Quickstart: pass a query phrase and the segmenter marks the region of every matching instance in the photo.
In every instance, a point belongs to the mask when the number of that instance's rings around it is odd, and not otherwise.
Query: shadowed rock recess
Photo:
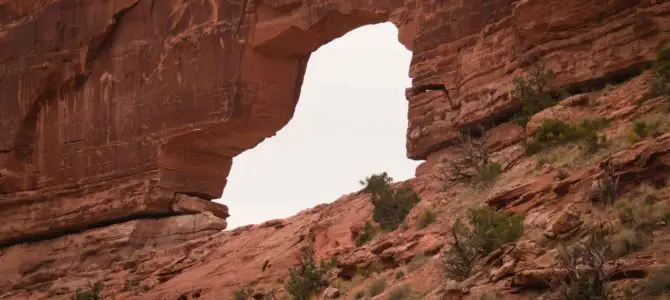
[[[472,1],[412,0],[6,0],[0,2],[0,245],[0,299],[69,299],[77,288],[86,288],[89,281],[105,282],[104,294],[122,299],[230,299],[234,290],[253,285],[268,293],[295,263],[300,244],[313,243],[320,258],[337,257],[338,280],[352,280],[351,271],[378,265],[380,270],[397,269],[419,253],[433,259],[444,245],[450,223],[440,224],[439,218],[454,220],[468,201],[455,200],[465,188],[457,185],[436,190],[431,173],[443,158],[463,156],[457,145],[460,130],[484,125],[493,157],[503,162],[501,171],[507,176],[533,159],[517,155],[525,130],[509,121],[520,105],[512,99],[513,77],[525,75],[537,61],[557,74],[547,87],[549,92],[568,91],[608,105],[578,110],[570,103],[551,108],[566,116],[606,116],[621,128],[643,109],[660,101],[653,99],[635,106],[649,84],[647,68],[670,38],[670,2],[655,0]],[[356,193],[289,218],[220,233],[226,228],[227,206],[210,201],[222,196],[233,157],[271,137],[292,119],[311,52],[360,26],[390,21],[399,28],[398,41],[414,53],[409,71],[413,86],[405,91],[409,106],[406,150],[409,158],[427,161],[417,168],[417,178],[408,181],[423,199],[408,216],[410,223],[429,208],[439,211],[438,222],[424,229],[409,228],[407,234],[387,233],[358,248],[351,236],[371,215],[372,208],[365,194]],[[554,187],[545,167],[540,175],[530,173],[480,191],[481,201],[495,208],[529,213],[524,223],[547,224],[563,207],[548,208],[539,198],[550,196],[568,204],[585,194],[604,163],[593,160]],[[641,180],[665,181],[670,168],[667,133],[616,151],[617,166],[626,188]],[[510,300],[534,298],[513,282],[503,286],[504,279],[533,282],[547,267],[514,262],[488,282],[481,276],[469,281],[474,291],[447,299],[475,299],[487,291],[507,291]],[[430,284],[443,280],[438,267],[424,267],[405,280],[430,299],[449,296],[455,289]],[[628,264],[635,275],[644,274],[636,264],[653,265],[649,258]],[[529,255],[523,243],[502,255]],[[668,238],[650,252],[668,245]],[[544,257],[534,251],[532,259]],[[530,124],[539,127],[536,117]]]

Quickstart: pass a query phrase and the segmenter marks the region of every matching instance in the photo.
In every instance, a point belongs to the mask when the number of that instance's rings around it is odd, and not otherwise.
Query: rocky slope
[[[621,196],[629,200],[642,183],[653,186],[653,196],[667,203],[670,135],[630,138],[631,123],[641,118],[657,120],[663,129],[668,119],[663,97],[646,98],[653,75],[647,71],[657,52],[670,40],[670,2],[650,0],[445,2],[441,1],[244,1],[118,0],[112,1],[0,0],[0,86],[6,98],[0,103],[0,242],[0,299],[69,299],[76,289],[97,281],[105,283],[104,295],[121,299],[230,299],[233,291],[247,286],[266,291],[280,287],[301,246],[312,243],[319,257],[338,260],[330,282],[349,298],[383,276],[390,287],[408,283],[425,298],[477,299],[486,292],[501,292],[507,300],[552,296],[545,279],[559,272],[554,244],[539,237],[567,243],[617,214],[592,202],[610,169],[615,170]],[[399,41],[414,52],[409,74],[414,80],[406,94],[408,102],[407,156],[426,160],[411,183],[423,200],[408,215],[408,227],[377,236],[373,241],[357,248],[352,237],[371,216],[370,196],[360,192],[289,218],[222,233],[228,208],[208,200],[220,196],[234,156],[253,147],[285,125],[292,117],[310,52],[356,27],[390,20],[400,28]],[[478,204],[525,214],[525,235],[478,263],[474,275],[460,283],[445,280],[440,263],[453,220]],[[607,146],[586,154],[576,144],[561,145],[532,155],[524,154],[525,137],[536,133],[545,118],[572,122],[597,117],[607,118]],[[468,154],[458,142],[459,129],[471,129],[483,124],[491,158],[501,165],[502,175],[487,186],[444,175],[442,161],[456,161]],[[557,98],[560,91],[573,95],[550,108],[534,113],[525,129],[511,120],[523,107],[512,97],[513,77],[527,74],[538,61],[557,74],[545,89]],[[616,287],[641,280],[667,259],[667,229],[655,226],[647,248],[607,263],[607,275]],[[430,208],[438,220],[421,231],[414,226],[419,215]]]
[[[432,171],[409,182],[422,199],[407,216],[407,225],[391,232],[379,234],[362,246],[356,246],[354,235],[373,217],[369,194],[361,192],[347,195],[332,203],[304,211],[293,217],[197,238],[199,234],[219,228],[211,214],[171,217],[180,219],[137,220],[72,234],[59,238],[3,248],[0,260],[2,299],[69,299],[77,288],[86,288],[90,282],[104,282],[103,296],[115,299],[233,299],[233,293],[243,288],[252,288],[259,296],[275,290],[277,299],[281,296],[288,269],[296,265],[300,248],[312,244],[319,258],[336,260],[336,267],[329,272],[331,286],[338,288],[342,298],[349,299],[380,280],[386,282],[386,289],[378,297],[384,299],[397,287],[409,284],[417,296],[426,299],[478,299],[487,293],[497,293],[503,299],[553,299],[554,289],[548,284],[562,269],[555,243],[574,241],[598,226],[618,219],[617,210],[593,200],[597,184],[607,173],[607,161],[611,161],[617,177],[621,203],[636,203],[634,191],[641,185],[652,185],[651,195],[661,202],[666,215],[670,207],[670,133],[635,141],[628,138],[633,121],[669,111],[665,98],[650,99],[641,104],[635,104],[647,90],[650,73],[646,73],[623,83],[592,94],[582,94],[568,98],[548,110],[567,110],[573,112],[563,116],[610,116],[612,123],[603,131],[610,143],[593,153],[586,154],[575,144],[560,145],[533,155],[524,155],[515,130],[491,130],[487,140],[495,160],[504,166],[502,174],[491,183],[485,184],[467,181],[439,179],[440,165],[433,166]],[[516,242],[507,244],[479,262],[472,277],[462,282],[446,280],[442,265],[444,250],[450,246],[449,231],[456,217],[462,216],[468,208],[483,205],[524,213],[524,235]],[[655,227],[648,243],[644,248],[608,262],[605,269],[614,291],[620,294],[666,263],[670,244],[670,228],[663,223]],[[419,216],[430,209],[437,219],[425,228],[418,229]],[[180,230],[161,229],[161,222],[178,222]],[[665,118],[664,128],[670,129],[670,118]],[[501,129],[519,125],[507,122]],[[620,231],[622,226],[615,221],[615,231]],[[560,170],[568,171],[564,177],[558,175]],[[575,97],[587,99],[575,104]]]

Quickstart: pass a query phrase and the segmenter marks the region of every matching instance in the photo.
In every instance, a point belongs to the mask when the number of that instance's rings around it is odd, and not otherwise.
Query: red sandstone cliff
[[[434,166],[445,156],[459,155],[453,146],[458,130],[486,124],[500,158],[509,160],[505,170],[511,184],[491,188],[487,204],[512,210],[532,211],[526,222],[544,228],[560,209],[534,201],[556,188],[545,179],[514,169],[531,163],[532,158],[514,160],[524,129],[508,122],[519,107],[510,97],[513,76],[525,74],[533,61],[540,61],[558,74],[549,89],[581,93],[608,106],[595,111],[596,115],[611,115],[621,131],[634,117],[645,113],[632,104],[643,95],[649,73],[637,77],[670,38],[670,2],[654,0],[566,1],[363,1],[250,1],[116,0],[77,1],[61,0],[0,0],[0,176],[0,249],[1,298],[66,298],[89,277],[100,277],[110,289],[135,276],[151,289],[141,297],[168,299],[197,291],[207,297],[230,294],[233,289],[252,283],[267,283],[284,276],[299,242],[312,236],[321,255],[342,257],[350,266],[390,257],[402,262],[423,250],[441,246],[448,223],[433,226],[426,231],[390,234],[382,252],[352,246],[350,229],[370,216],[365,196],[356,195],[295,217],[242,231],[213,234],[226,227],[227,207],[208,201],[221,195],[233,157],[277,132],[292,117],[310,52],[361,25],[390,21],[400,28],[399,41],[414,53],[409,73],[414,82],[407,92],[408,105],[407,156],[427,162],[418,168],[415,183],[425,201],[411,213],[417,215],[424,205],[433,204],[451,219],[476,198],[456,204],[451,199],[461,187],[435,191],[429,179]],[[622,173],[652,180],[667,171],[667,135],[620,151]],[[558,190],[569,190],[555,197],[564,205],[578,200],[597,172],[596,159],[576,169],[580,171]],[[441,281],[433,269],[420,270],[426,274],[407,278],[428,293]],[[591,116],[595,112],[566,105],[553,107],[567,115]],[[269,273],[259,273],[259,264],[271,256],[277,261]],[[608,84],[622,84],[611,94],[590,93]],[[649,255],[662,259],[663,237]],[[495,281],[480,286],[500,289]]]

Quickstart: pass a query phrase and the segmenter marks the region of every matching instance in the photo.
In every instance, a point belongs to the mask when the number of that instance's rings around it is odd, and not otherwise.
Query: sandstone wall
[[[221,196],[233,157],[272,135],[291,120],[310,53],[322,45],[362,25],[390,21],[400,27],[399,41],[414,52],[409,72],[414,84],[406,91],[409,104],[408,157],[423,160],[450,143],[459,127],[482,123],[501,123],[516,108],[509,97],[512,76],[522,73],[531,61],[540,60],[559,74],[555,87],[587,85],[650,60],[663,42],[670,40],[670,2],[650,0],[583,1],[579,0],[475,1],[352,0],[344,1],[256,0],[191,1],[175,0],[106,0],[84,1],[52,0],[13,0],[0,2],[0,143],[0,245],[50,237],[77,230],[142,217],[156,217],[215,210],[220,218],[228,216],[225,208],[206,201]],[[190,209],[179,208],[187,194]],[[449,97],[435,88],[444,85],[449,91]]]

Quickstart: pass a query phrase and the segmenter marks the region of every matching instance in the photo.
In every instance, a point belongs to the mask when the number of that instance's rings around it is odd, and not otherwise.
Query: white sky
[[[407,159],[405,149],[405,134],[407,126],[407,103],[403,91],[412,84],[408,75],[411,53],[398,42],[396,27],[389,23],[361,27],[322,47],[311,56],[294,118],[275,137],[267,139],[258,146],[234,158],[233,166],[222,199],[216,200],[227,205],[230,211],[228,230],[239,226],[258,223],[272,219],[289,217],[300,211],[322,203],[329,203],[343,195],[361,189],[358,181],[371,174],[386,171],[397,181],[413,177],[415,168],[420,162]]]

